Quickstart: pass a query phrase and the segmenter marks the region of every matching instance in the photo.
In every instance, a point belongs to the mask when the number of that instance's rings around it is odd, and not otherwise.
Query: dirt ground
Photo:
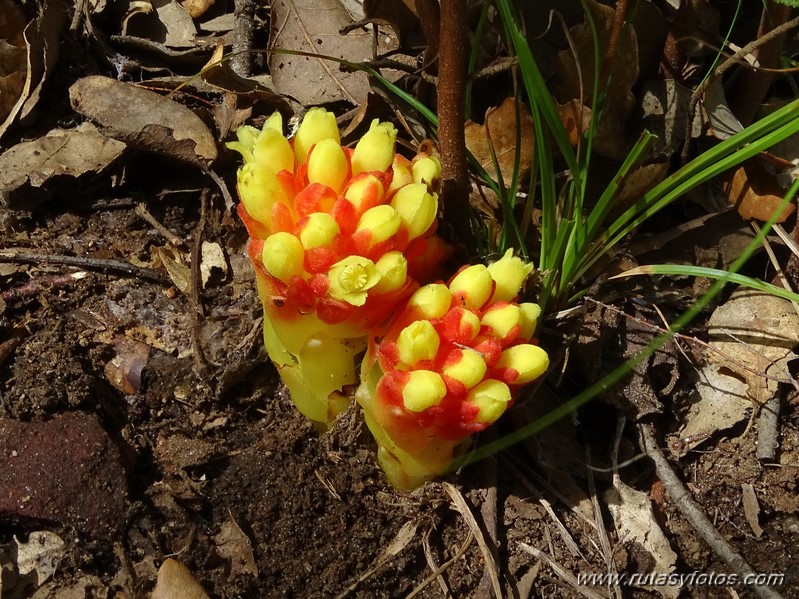
[[[20,43],[19,62],[42,50],[37,73],[46,86],[28,85],[23,93],[42,94],[34,117],[3,131],[2,159],[27,142],[41,143],[50,131],[91,141],[92,152],[110,141],[81,126],[92,120],[113,131],[125,102],[98,109],[100,93],[86,89],[77,102],[69,87],[89,74],[146,82],[169,104],[202,115],[214,158],[201,155],[199,140],[174,139],[159,129],[127,135],[124,155],[102,146],[103,161],[21,179],[0,194],[0,599],[455,598],[733,598],[759,596],[747,585],[719,583],[718,576],[749,571],[774,575],[761,597],[799,598],[799,397],[786,377],[771,376],[778,413],[775,457],[758,459],[758,434],[764,426],[761,407],[747,402],[730,425],[682,432],[696,420],[697,381],[708,361],[709,320],[715,308],[730,300],[731,288],[683,332],[610,390],[524,441],[411,493],[398,492],[386,484],[360,413],[355,407],[342,415],[330,432],[320,433],[296,411],[263,349],[261,306],[246,250],[247,233],[234,208],[236,157],[223,148],[235,119],[257,119],[289,105],[283,97],[261,86],[216,81],[212,92],[195,78],[214,46],[176,50],[145,43],[148,30],[116,35],[108,24],[120,15],[95,15],[94,27],[65,32],[72,15],[45,1],[50,14]],[[540,340],[557,365],[544,384],[520,400],[480,445],[505,438],[574,397],[644,347],[707,288],[707,281],[649,278],[643,282],[596,285],[573,313],[544,320]],[[648,253],[646,263],[671,261],[724,267],[752,234],[733,209],[661,245],[650,241],[705,213],[707,188],[682,200],[634,234],[610,266]],[[685,574],[687,585],[630,583],[631,574]],[[763,254],[746,266],[753,276],[773,275]],[[196,85],[166,98],[169,77]],[[669,483],[657,456],[663,456],[684,487]],[[609,574],[627,578],[593,584],[583,576]],[[254,43],[266,43],[264,14]],[[340,98],[332,106],[342,114],[353,107]],[[34,3],[22,3],[28,20],[38,13]],[[55,146],[42,144],[32,151],[33,160]],[[304,93],[317,94],[319,86],[305,80]],[[696,582],[696,575],[717,575],[716,582]],[[796,284],[796,258],[785,275]],[[789,252],[777,248],[779,262],[789,264]],[[60,46],[61,60],[44,58]],[[796,360],[787,372],[796,380]]]

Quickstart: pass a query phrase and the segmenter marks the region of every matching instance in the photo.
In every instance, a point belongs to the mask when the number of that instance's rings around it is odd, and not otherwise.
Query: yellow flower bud
[[[549,358],[546,352],[541,348],[537,346],[529,344],[519,344],[506,349],[502,352],[498,361],[495,366],[497,368],[509,368],[518,372],[517,378],[509,382],[516,385],[522,385],[530,382],[536,379],[545,373],[549,365]]]
[[[315,107],[308,110],[301,123],[294,138],[294,151],[299,165],[305,163],[310,148],[324,139],[331,139],[340,144],[340,136],[335,115],[322,108]]]
[[[413,182],[425,184],[428,190],[434,190],[438,188],[439,183],[441,176],[441,167],[438,158],[429,156],[417,159],[413,162],[412,171]]]
[[[483,379],[487,369],[486,363],[480,353],[471,349],[467,348],[462,350],[456,350],[460,352],[460,359],[455,363],[447,365],[443,369],[442,373],[459,381],[468,389],[472,388]]]
[[[461,295],[464,306],[471,309],[479,309],[486,303],[491,295],[493,288],[493,281],[491,275],[486,266],[480,264],[467,267],[455,276],[448,286],[453,295]]]
[[[498,307],[490,307],[483,315],[482,320],[482,324],[491,328],[494,336],[500,339],[504,339],[514,327],[521,324],[522,313],[520,307],[514,304],[504,304]]]
[[[405,327],[397,337],[397,344],[400,362],[412,367],[422,360],[433,360],[438,352],[440,341],[438,334],[432,324],[426,320],[418,320]]]
[[[353,152],[351,161],[353,175],[366,171],[385,171],[393,163],[395,142],[397,135],[397,130],[391,123],[385,122],[381,123],[376,118],[371,124],[369,131],[359,140]]]
[[[402,222],[398,213],[389,205],[384,204],[371,208],[364,213],[361,217],[356,228],[356,233],[363,231],[367,231],[371,233],[371,246],[385,241],[398,232]]]
[[[526,263],[518,257],[513,256],[513,250],[509,249],[501,259],[489,265],[488,269],[492,277],[496,283],[496,287],[491,301],[511,301],[518,295],[522,285],[532,271],[534,267],[532,263]]]
[[[509,387],[503,382],[493,379],[489,379],[484,381],[472,389],[467,397],[467,401],[480,409],[474,421],[491,424],[496,421],[505,411],[511,399],[511,393]]]
[[[430,407],[438,405],[445,396],[447,391],[445,383],[439,374],[435,372],[424,370],[418,370],[410,372],[410,378],[402,390],[403,404],[406,409],[413,412],[420,412]]]
[[[395,154],[392,166],[392,172],[393,174],[391,183],[387,192],[390,195],[403,186],[413,183],[412,169],[411,162],[406,158],[399,154]]]
[[[329,187],[337,193],[341,191],[344,182],[348,176],[348,162],[345,154],[338,142],[332,139],[325,139],[318,142],[314,147],[308,159],[308,179],[310,183],[320,183]]]
[[[268,169],[275,173],[279,173],[283,170],[287,170],[293,173],[295,160],[294,153],[288,140],[283,136],[281,132],[274,129],[265,127],[261,133],[255,141],[252,152],[254,163],[260,167]]]
[[[429,284],[419,288],[411,297],[408,303],[408,308],[415,308],[420,318],[430,319],[443,317],[449,309],[451,305],[452,297],[448,288],[442,284]]]
[[[425,233],[434,222],[438,212],[438,194],[429,194],[426,185],[419,183],[415,183],[404,186],[394,195],[391,204],[399,214],[409,233],[409,240],[415,239]]]
[[[373,175],[368,174],[353,181],[346,190],[344,197],[354,205],[357,211],[361,211],[364,203],[370,200],[376,205],[380,203],[384,196],[384,189],[380,180]]]
[[[237,186],[240,198],[248,214],[254,219],[268,226],[270,225],[272,207],[277,201],[288,205],[288,198],[283,187],[275,174],[271,170],[260,168],[251,162],[244,164],[237,172]]]
[[[379,282],[381,276],[372,261],[360,256],[349,256],[332,265],[328,273],[330,286],[329,293],[331,297],[348,303],[354,306],[362,306],[366,302],[367,292]]]
[[[229,142],[224,145],[230,149],[239,152],[242,156],[245,163],[253,161],[252,150],[255,144],[255,141],[261,133],[257,128],[247,125],[243,125],[236,130],[237,141]]]
[[[339,226],[333,217],[327,213],[317,212],[309,215],[308,220],[302,229],[299,236],[301,242],[305,249],[310,249],[316,247],[330,245],[340,231]]]
[[[375,267],[380,274],[381,278],[377,285],[373,288],[375,293],[384,294],[389,293],[401,288],[405,284],[407,277],[407,261],[404,255],[398,251],[391,251],[381,256],[375,264]]]
[[[535,331],[542,312],[541,307],[537,304],[524,302],[518,305],[521,311],[521,330],[519,336],[522,339],[527,340],[531,339]]]
[[[293,275],[302,275],[304,271],[303,267],[304,249],[299,239],[290,233],[284,232],[278,232],[268,237],[263,244],[262,259],[264,267],[269,274],[287,284]]]

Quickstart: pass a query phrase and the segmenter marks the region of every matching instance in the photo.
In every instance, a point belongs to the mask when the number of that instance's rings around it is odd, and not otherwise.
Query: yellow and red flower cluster
[[[541,376],[549,365],[546,353],[532,342],[540,309],[533,303],[517,303],[518,292],[533,267],[508,253],[494,264],[463,267],[447,284],[437,283],[449,248],[435,233],[441,172],[437,158],[421,153],[409,160],[395,153],[396,130],[391,124],[375,121],[353,148],[342,147],[334,115],[320,108],[310,108],[291,141],[284,136],[281,115],[272,115],[260,130],[246,125],[237,131],[238,140],[227,145],[241,154],[245,162],[238,172],[239,212],[251,235],[249,249],[264,310],[264,339],[269,354],[302,414],[325,428],[349,405],[354,386],[361,383],[354,395],[380,448],[379,459],[392,485],[408,489],[445,472],[465,438],[496,421],[516,397],[519,387]],[[355,360],[367,349],[359,377]]]
[[[520,287],[532,269],[509,251],[503,258],[487,266],[475,265],[462,268],[446,285],[440,283],[423,286],[414,293],[401,312],[394,317],[383,337],[372,341],[363,365],[361,386],[355,396],[363,408],[367,423],[380,447],[380,463],[393,485],[402,488],[412,488],[446,471],[463,440],[472,434],[483,430],[499,418],[515,398],[520,387],[540,377],[547,369],[549,362],[546,352],[532,342],[540,311],[538,304],[516,302]]]
[[[278,112],[268,119],[261,130],[246,125],[237,131],[238,140],[227,145],[242,154],[244,162],[238,173],[239,212],[251,236],[249,252],[256,271],[259,293],[265,309],[265,344],[298,408],[311,420],[329,425],[348,402],[341,389],[357,382],[355,356],[366,347],[367,332],[384,321],[420,284],[435,278],[448,249],[435,232],[441,167],[435,157],[419,154],[411,161],[394,152],[397,130],[389,123],[375,122],[353,149],[341,147],[339,131],[333,114],[317,107],[308,111],[291,142],[283,134],[282,118]]]

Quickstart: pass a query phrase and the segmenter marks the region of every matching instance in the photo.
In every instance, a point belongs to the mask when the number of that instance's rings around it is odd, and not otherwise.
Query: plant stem
[[[439,70],[438,89],[439,147],[442,170],[442,200],[444,217],[451,226],[456,240],[467,247],[471,245],[471,237],[468,208],[469,182],[464,130],[464,104],[468,51],[466,41],[466,0],[441,0]]]

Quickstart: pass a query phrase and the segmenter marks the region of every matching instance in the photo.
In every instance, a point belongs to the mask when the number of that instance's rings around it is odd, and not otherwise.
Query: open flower
[[[255,268],[265,315],[264,331],[267,348],[300,411],[313,420],[329,425],[346,403],[346,386],[356,384],[355,356],[365,349],[368,332],[385,321],[420,284],[435,279],[449,248],[435,234],[441,171],[437,158],[422,153],[411,160],[395,153],[396,129],[389,123],[374,122],[353,149],[342,146],[334,115],[321,108],[310,108],[291,141],[283,135],[282,117],[275,112],[260,129],[243,126],[228,147],[240,153],[244,162],[238,173],[239,212],[251,236],[249,252]]]
[[[509,253],[490,266],[475,265],[462,268],[446,285],[439,283],[420,287],[390,322],[383,337],[371,340],[362,368],[362,381],[355,397],[364,409],[366,421],[379,446],[379,460],[391,483],[398,488],[412,488],[445,472],[469,436],[486,428],[501,416],[517,396],[521,386],[536,380],[546,372],[550,359],[532,337],[541,312],[537,304],[517,302],[517,294],[533,267]]]

